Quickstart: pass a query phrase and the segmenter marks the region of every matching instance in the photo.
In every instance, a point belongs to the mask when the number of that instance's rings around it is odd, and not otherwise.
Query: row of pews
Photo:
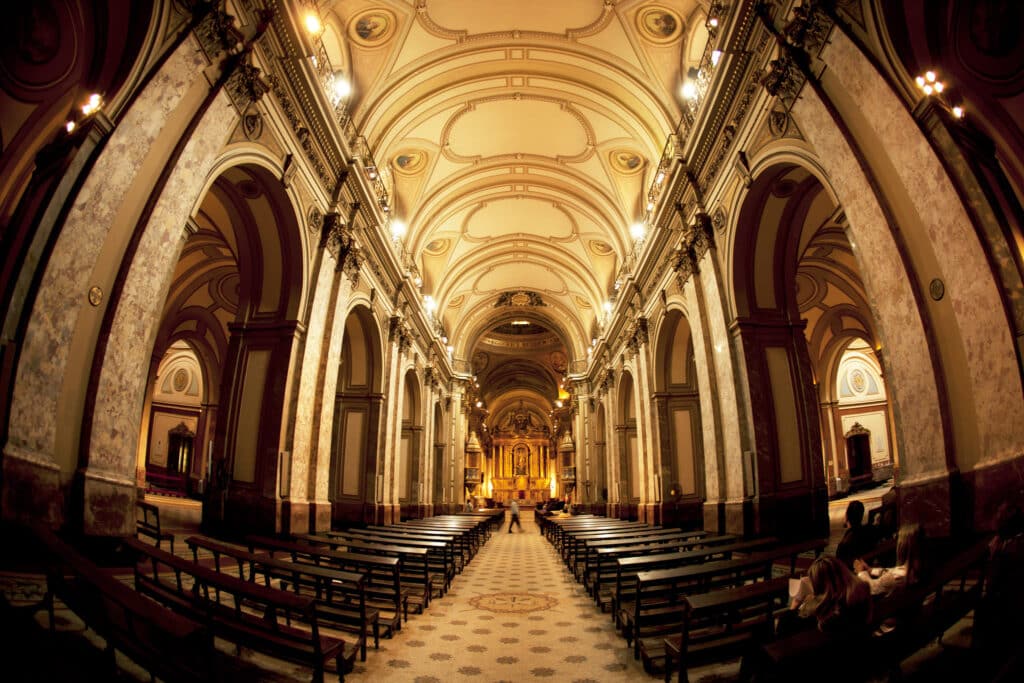
[[[796,543],[784,543],[774,538],[743,540],[731,535],[709,535],[702,531],[685,531],[595,516],[537,518],[543,535],[551,542],[577,581],[581,583],[603,612],[609,612],[619,632],[648,672],[663,671],[667,682],[677,670],[681,681],[687,680],[688,666],[735,656],[756,644],[772,640],[776,615],[788,606],[789,580],[796,573],[798,556],[815,557],[824,550],[828,539],[817,539]]]
[[[358,657],[365,662],[370,638],[376,650],[381,637],[391,637],[413,613],[427,609],[431,600],[442,596],[502,520],[502,510],[433,517],[387,526],[286,537],[248,536],[241,544],[195,535],[184,538],[192,557],[183,557],[158,547],[162,538],[153,538],[158,546],[136,538],[125,539],[125,546],[135,554],[134,589],[101,570],[46,528],[33,529],[48,557],[46,604],[53,620],[53,600],[58,597],[105,639],[113,667],[118,650],[163,681],[251,680],[238,657],[226,657],[214,647],[214,637],[311,669],[313,681],[323,681],[326,672],[334,672],[342,681]]]

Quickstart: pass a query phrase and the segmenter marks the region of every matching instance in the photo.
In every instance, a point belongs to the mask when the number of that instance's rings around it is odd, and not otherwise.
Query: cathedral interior
[[[578,513],[654,526],[791,542],[830,536],[830,508],[864,492],[886,492],[902,523],[918,523],[930,539],[974,538],[994,532],[1000,504],[1024,505],[1024,108],[1024,4],[999,0],[38,0],[4,5],[5,40],[0,52],[0,513],[5,529],[45,527],[108,559],[137,528],[137,501],[151,501],[207,534],[227,538],[313,534],[520,505],[526,511],[558,499]],[[604,680],[631,680],[642,673],[608,669]]]

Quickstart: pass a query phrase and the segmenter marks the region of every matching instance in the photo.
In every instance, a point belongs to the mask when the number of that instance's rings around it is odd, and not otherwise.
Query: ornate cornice
[[[389,341],[397,345],[400,353],[404,353],[412,346],[412,331],[407,321],[402,316],[391,316],[389,323]]]

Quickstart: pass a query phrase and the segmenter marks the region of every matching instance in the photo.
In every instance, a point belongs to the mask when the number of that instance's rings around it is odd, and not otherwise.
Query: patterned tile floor
[[[360,663],[346,680],[426,683],[454,681],[555,680],[564,682],[661,680],[645,672],[611,622],[610,615],[602,614],[579,584],[574,581],[550,543],[541,536],[529,513],[523,515],[523,530],[506,533],[507,525],[494,534],[462,574],[457,576],[445,598],[434,601],[424,614],[413,616],[394,639],[381,641],[380,651],[371,650],[365,663]],[[692,671],[691,681],[732,680],[738,671],[738,662]]]

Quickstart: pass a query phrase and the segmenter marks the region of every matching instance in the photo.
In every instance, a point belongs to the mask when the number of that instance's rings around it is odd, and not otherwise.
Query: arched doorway
[[[432,508],[435,515],[448,513],[447,506],[448,501],[446,495],[447,472],[445,466],[446,434],[444,428],[444,413],[440,404],[436,402],[433,413],[433,434],[432,467],[431,475],[433,484]]]
[[[686,528],[701,528],[703,524],[704,484],[703,449],[701,412],[691,328],[685,316],[679,310],[670,310],[660,329],[655,367],[660,370],[655,379],[656,391],[654,399],[659,422],[664,428],[660,432],[660,455],[662,523],[668,526],[678,526]]]
[[[422,449],[423,427],[421,423],[420,396],[419,382],[414,369],[406,372],[403,384],[403,394],[400,445],[396,464],[398,485],[398,497],[401,508],[401,519],[421,518],[420,502],[423,498],[422,462]]]
[[[203,523],[210,527],[268,531],[280,528],[278,505],[281,469],[288,469],[280,448],[288,412],[285,408],[293,348],[298,334],[303,271],[301,234],[290,199],[278,179],[263,167],[248,164],[227,169],[213,182],[194,218],[194,230],[181,255],[161,322],[160,335],[169,339],[187,328],[210,353],[210,383],[219,383],[220,404],[216,423],[210,481],[204,506]]]
[[[618,398],[618,414],[615,426],[618,454],[618,471],[617,514],[620,519],[638,520],[638,509],[642,488],[637,430],[636,407],[633,379],[631,373],[623,372],[619,385]]]
[[[384,495],[383,470],[378,446],[382,403],[380,335],[376,321],[368,308],[358,305],[349,314],[345,323],[334,410],[330,481],[328,495],[331,505],[332,526],[342,527],[356,523],[381,521],[378,514]]]

